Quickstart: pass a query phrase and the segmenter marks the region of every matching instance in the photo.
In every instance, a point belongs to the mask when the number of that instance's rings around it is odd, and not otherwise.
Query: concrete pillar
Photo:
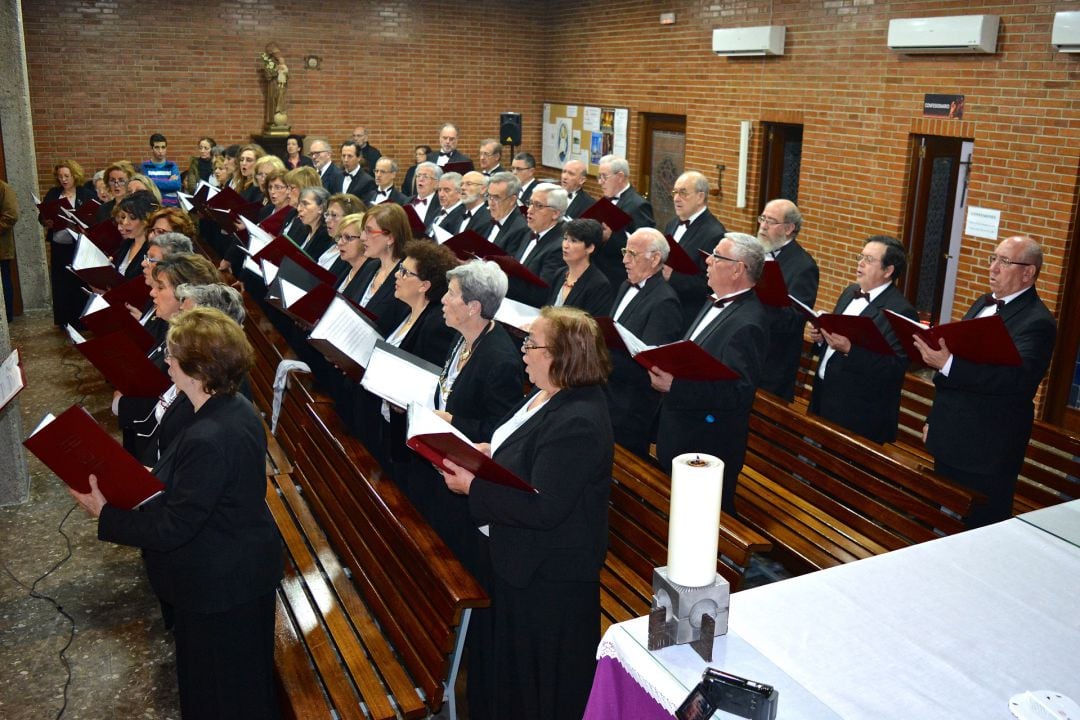
[[[47,308],[50,304],[47,264],[42,234],[31,195],[37,192],[38,182],[30,104],[28,76],[20,0],[0,0],[0,78],[0,124],[2,128],[7,180],[17,194],[20,210],[20,218],[15,228],[18,262],[24,308],[29,309]],[[28,500],[29,476],[25,452],[21,444],[23,434],[19,402],[17,398],[0,412],[0,505],[20,503]],[[3,298],[0,293],[0,360],[12,352]]]

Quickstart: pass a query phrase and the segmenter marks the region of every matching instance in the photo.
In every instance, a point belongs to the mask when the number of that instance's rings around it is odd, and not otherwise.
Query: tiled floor
[[[75,621],[74,637],[66,655],[72,671],[64,719],[154,719],[179,718],[171,640],[163,628],[157,603],[145,577],[138,551],[97,541],[96,523],[76,508],[64,486],[30,455],[30,501],[22,505],[0,508],[0,719],[13,720],[55,718],[63,705],[67,673],[58,653],[69,640],[71,624],[47,602],[29,596],[30,585],[66,556],[67,543],[59,528],[70,538],[72,556],[37,584],[37,592],[54,598]],[[24,430],[28,433],[46,412],[58,413],[79,401],[110,429],[115,427],[107,408],[112,395],[98,375],[51,324],[51,312],[35,313],[19,318],[11,325],[12,343],[22,351],[29,385],[20,396]]]

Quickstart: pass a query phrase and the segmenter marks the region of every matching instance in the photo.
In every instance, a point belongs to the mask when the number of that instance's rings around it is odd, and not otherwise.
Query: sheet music
[[[65,330],[66,329],[70,338],[74,344],[80,344],[85,342],[85,337],[80,334],[74,327],[69,324],[65,326]]]
[[[76,251],[71,264],[71,267],[76,270],[98,267],[103,267],[111,264],[109,258],[86,236],[80,233],[77,237]]]
[[[19,365],[19,352],[16,347],[0,366],[0,408],[4,407],[24,386],[22,375]]]
[[[930,325],[913,320],[905,316],[886,308],[885,312],[900,320],[902,320],[920,330],[928,330],[932,327]]]
[[[540,309],[508,298],[504,298],[494,317],[495,320],[527,332],[532,323],[540,316]]]
[[[279,268],[278,266],[267,260],[261,258],[260,262],[262,270],[260,274],[264,277],[266,284],[269,285],[276,278]]]
[[[244,259],[242,267],[260,278],[265,278],[264,273],[249,255]]]
[[[414,403],[429,408],[433,407],[441,369],[421,359],[384,342],[378,342],[375,347],[360,385],[397,407],[405,408]]]
[[[111,307],[104,297],[95,293],[90,293],[91,296],[83,310],[82,317],[104,309]]]
[[[356,311],[350,308],[347,301],[340,297],[335,297],[308,337],[315,339],[325,339],[365,369],[368,365],[376,342],[382,339],[377,330],[371,325]]]
[[[437,415],[431,409],[415,403],[409,403],[407,410],[407,438],[411,440],[414,436],[444,433],[451,433],[475,448],[474,443],[460,431]]]
[[[820,317],[821,313],[815,310],[791,294],[788,295],[792,302],[796,304],[805,312],[815,318]]]
[[[623,341],[631,355],[634,356],[642,352],[656,348],[657,346],[647,344],[616,321],[614,326],[620,337]]]
[[[46,414],[32,432],[31,431],[30,438],[36,434],[45,427],[55,420],[55,416],[51,413],[46,413]]]
[[[191,212],[194,207],[193,203],[191,201],[194,196],[181,192],[177,192],[178,199],[181,207],[185,212]]]
[[[296,285],[282,278],[280,284],[282,297],[281,298],[283,307],[287,308],[292,306],[294,303],[303,298],[306,292]]]
[[[249,236],[249,242],[247,248],[247,252],[252,255],[258,254],[274,240],[273,236],[247,218],[241,215],[240,218],[248,232]]]
[[[453,237],[453,233],[439,225],[435,225],[432,227],[433,237],[438,244],[443,244]]]

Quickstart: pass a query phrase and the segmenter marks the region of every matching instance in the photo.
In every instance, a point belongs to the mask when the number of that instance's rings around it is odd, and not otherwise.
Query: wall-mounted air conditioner
[[[890,49],[907,54],[938,53],[995,53],[999,22],[998,15],[970,15],[960,16],[896,19],[890,20],[887,45]]]
[[[713,52],[719,56],[779,56],[784,54],[785,26],[760,26],[756,27],[722,28],[713,30]]]
[[[1080,53],[1080,12],[1074,11],[1062,11],[1055,14],[1052,30],[1051,42],[1058,51],[1069,53]]]

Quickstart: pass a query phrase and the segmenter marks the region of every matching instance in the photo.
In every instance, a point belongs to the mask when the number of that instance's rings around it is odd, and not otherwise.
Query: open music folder
[[[66,329],[76,348],[104,377],[107,381],[124,395],[143,397],[157,397],[172,385],[171,379],[152,362],[133,340],[121,332],[114,332],[87,340],[68,324]]]
[[[290,256],[282,257],[281,264],[271,281],[267,283],[267,302],[284,312],[305,329],[309,330],[313,328],[337,294],[333,286],[322,281],[297,263]]]
[[[90,493],[89,474],[95,474],[99,488],[109,504],[129,510],[137,507],[164,491],[164,485],[131,455],[97,423],[91,415],[78,405],[73,405],[56,417],[49,413],[22,444],[70,487],[80,493]]]
[[[442,368],[383,340],[377,340],[361,382],[361,386],[393,405],[403,409],[414,403],[430,408],[433,404]]]
[[[612,233],[616,233],[626,228],[632,222],[632,217],[614,204],[609,198],[601,197],[589,208],[581,214],[580,219],[592,219],[608,226]]]
[[[677,379],[699,381],[734,380],[741,376],[689,339],[658,346],[649,345],[609,317],[601,316],[596,319],[609,349],[626,352],[646,370],[654,367],[671,374]]]
[[[81,317],[85,327],[97,336],[103,336],[117,331],[130,338],[145,356],[156,344],[154,337],[131,314],[124,306],[111,304],[101,295],[91,294]],[[135,279],[142,280],[141,276]]]
[[[467,437],[428,408],[414,403],[409,405],[407,412],[408,424],[406,445],[437,467],[445,469],[444,461],[448,460],[473,473],[477,478],[527,492],[537,492],[534,488],[512,472],[497,463],[478,449]]]
[[[997,314],[929,327],[886,309],[886,317],[908,355],[914,361],[921,364],[921,355],[914,347],[913,336],[918,335],[932,348],[939,348],[939,341],[943,339],[950,352],[967,361],[984,364],[1011,366],[1022,365],[1022,359],[1001,317]]]
[[[790,307],[791,299],[779,264],[774,261],[766,261],[763,265],[761,277],[755,287],[759,300],[765,305],[771,307]]]
[[[701,270],[697,264],[686,251],[672,235],[665,235],[669,248],[669,256],[665,264],[672,268],[673,271],[689,275],[695,275],[700,274]]]
[[[67,268],[75,273],[80,279],[91,287],[100,288],[110,288],[123,284],[126,279],[113,265],[108,256],[85,235],[80,234],[77,236],[75,253],[71,264]]]
[[[893,349],[871,317],[846,315],[839,313],[822,313],[814,310],[793,296],[789,295],[792,304],[807,316],[810,323],[817,329],[848,338],[852,344],[881,355],[896,355]]]
[[[338,294],[333,298],[306,340],[353,381],[359,381],[364,373],[376,344],[382,337],[374,323],[362,310]]]
[[[0,410],[1,412],[26,385],[26,377],[18,348],[16,347],[0,366]]]

